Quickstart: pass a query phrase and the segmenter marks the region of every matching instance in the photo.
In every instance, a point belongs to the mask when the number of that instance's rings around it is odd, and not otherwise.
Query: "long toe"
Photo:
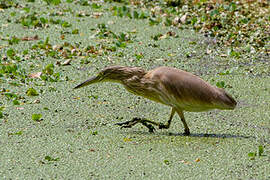
[[[123,125],[127,123],[125,122],[121,122],[119,123],[115,123],[114,125],[122,126]]]
[[[125,128],[131,128],[133,126],[129,125],[122,125],[120,128],[120,129]]]
[[[160,123],[158,127],[160,128],[158,129],[168,129],[169,127],[169,126],[162,123]]]
[[[149,132],[153,133],[155,130],[154,126],[143,121],[141,121],[142,125],[146,126],[148,128]]]
[[[121,126],[121,128],[129,128],[133,126],[139,122],[138,120],[132,119],[134,120],[124,122],[116,123],[114,124],[117,125]]]
[[[136,124],[138,122],[132,121],[128,121],[124,122],[116,123],[114,125],[124,126],[125,125],[129,126],[132,125]]]
[[[154,133],[155,129],[154,126],[153,126],[149,124],[148,128],[149,130],[149,132]]]

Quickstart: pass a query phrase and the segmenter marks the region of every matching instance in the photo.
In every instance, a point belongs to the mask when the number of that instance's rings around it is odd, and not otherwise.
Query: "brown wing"
[[[203,111],[211,109],[216,108],[215,101],[219,93],[217,89],[197,76],[187,72],[173,68],[165,67],[161,67],[156,69],[153,73],[153,78],[157,78],[161,79],[160,84],[166,90],[170,97],[171,102],[173,98],[177,106],[183,110],[190,111]]]

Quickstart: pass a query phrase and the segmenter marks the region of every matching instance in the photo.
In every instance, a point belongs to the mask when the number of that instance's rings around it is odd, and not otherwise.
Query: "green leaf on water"
[[[14,17],[16,14],[16,12],[12,12],[11,11],[10,16]]]
[[[17,131],[19,132],[12,133],[8,133],[8,135],[22,135],[23,133],[23,131]]]
[[[97,3],[92,3],[92,7],[93,9],[97,9],[101,8],[101,5],[95,4]]]
[[[12,38],[8,40],[9,45],[18,44],[20,41],[20,39],[15,36],[12,37]]]
[[[87,0],[81,0],[79,1],[80,5],[85,6],[89,6],[89,4]]]
[[[45,160],[50,161],[57,161],[61,158],[53,158],[50,156],[45,156]]]
[[[33,88],[29,88],[26,93],[28,96],[37,96],[40,94]]]
[[[166,18],[165,23],[164,22],[165,26],[171,26],[172,24],[172,20],[170,18]]]
[[[8,49],[7,52],[7,56],[11,58],[13,58],[14,55],[15,57],[15,51],[12,49]]]
[[[32,114],[32,120],[36,121],[40,121],[40,120],[42,116],[42,114]]]
[[[67,28],[67,27],[71,27],[71,24],[65,21],[63,23],[62,21],[62,25],[61,23],[62,27]]]
[[[264,149],[262,145],[261,145],[259,146],[258,147],[258,155],[261,156],[262,156],[263,152],[264,154]]]
[[[168,165],[170,164],[169,160],[164,160],[164,162],[167,166]]]
[[[119,41],[117,41],[115,42],[116,46],[117,46],[121,48],[125,48],[126,47],[126,43]]]
[[[98,99],[98,95],[91,95],[87,97],[89,98],[92,99],[90,98],[97,99]]]
[[[14,99],[18,98],[17,97],[17,95],[13,93],[8,93],[10,92],[4,94],[9,100]]]
[[[72,34],[78,34],[79,33],[79,29],[74,29],[73,31],[72,29]]]
[[[47,107],[42,108],[45,110],[49,110],[49,108]]]
[[[239,58],[241,54],[239,52],[235,51],[232,49],[228,49],[227,53],[229,56]]]
[[[139,17],[139,13],[137,11],[133,11],[133,18],[138,19]]]
[[[50,64],[46,65],[47,66],[43,69],[43,73],[50,75],[52,75],[54,72],[53,67],[54,69],[54,65],[53,64]]]
[[[122,140],[124,140],[124,142],[131,142],[133,140],[130,138],[126,137]]]
[[[26,55],[30,52],[28,50],[24,50],[23,53],[23,55]]]
[[[139,54],[135,54],[136,59],[139,60],[142,58],[143,58],[143,54],[141,53]]]
[[[151,37],[153,40],[158,41],[159,39],[159,38],[163,35],[159,33],[159,34],[152,36]]]
[[[248,153],[248,155],[250,158],[250,160],[254,160],[257,154],[255,152],[252,152]]]
[[[45,17],[40,17],[40,20],[42,24],[44,24],[48,23],[48,19],[44,18]]]
[[[219,88],[224,88],[225,86],[225,82],[224,81],[220,81],[216,83],[216,86]]]
[[[256,155],[256,153],[255,152],[252,152],[248,153],[248,156],[251,157],[255,157]]]
[[[19,105],[21,103],[17,100],[13,100],[13,105]]]
[[[55,5],[59,5],[61,2],[61,0],[42,0],[44,1],[48,4],[46,5],[51,5],[49,4]]]
[[[15,133],[13,134],[15,135],[22,135],[23,131],[19,131]]]

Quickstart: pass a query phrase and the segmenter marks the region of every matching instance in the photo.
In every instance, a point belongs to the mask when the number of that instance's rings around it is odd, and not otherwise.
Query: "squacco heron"
[[[235,108],[237,103],[231,96],[222,89],[211,85],[197,76],[185,71],[170,67],[159,67],[149,71],[146,71],[139,67],[110,66],[99,72],[98,75],[91,78],[75,87],[75,89],[99,82],[115,82],[124,85],[125,89],[132,93],[171,107],[171,113],[168,122],[165,124],[153,121],[143,118],[133,118],[132,120],[116,124],[124,128],[130,128],[139,122],[148,128],[151,133],[155,130],[154,125],[161,129],[168,129],[176,112],[178,114],[184,126],[184,134],[189,136],[190,131],[185,119],[183,111],[196,112],[207,111],[212,109],[231,110]]]

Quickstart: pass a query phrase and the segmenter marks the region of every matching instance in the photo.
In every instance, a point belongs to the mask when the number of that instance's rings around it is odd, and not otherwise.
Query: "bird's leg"
[[[181,110],[177,110],[177,112],[184,126],[184,134],[186,135],[190,135],[190,131],[184,117],[183,111]]]
[[[144,118],[135,118],[137,117],[133,118],[132,120],[120,123],[116,123],[115,125],[118,125],[122,127],[120,128],[130,128],[135,125],[135,124],[140,123],[145,126],[149,129],[149,132],[154,132],[155,128],[151,125],[152,124],[157,125],[159,124],[157,123]],[[147,124],[150,123],[151,123],[151,124]]]
[[[168,129],[169,128],[173,117],[176,111],[175,108],[172,108],[170,116],[168,121],[167,124],[159,123],[158,125],[159,129]]]

